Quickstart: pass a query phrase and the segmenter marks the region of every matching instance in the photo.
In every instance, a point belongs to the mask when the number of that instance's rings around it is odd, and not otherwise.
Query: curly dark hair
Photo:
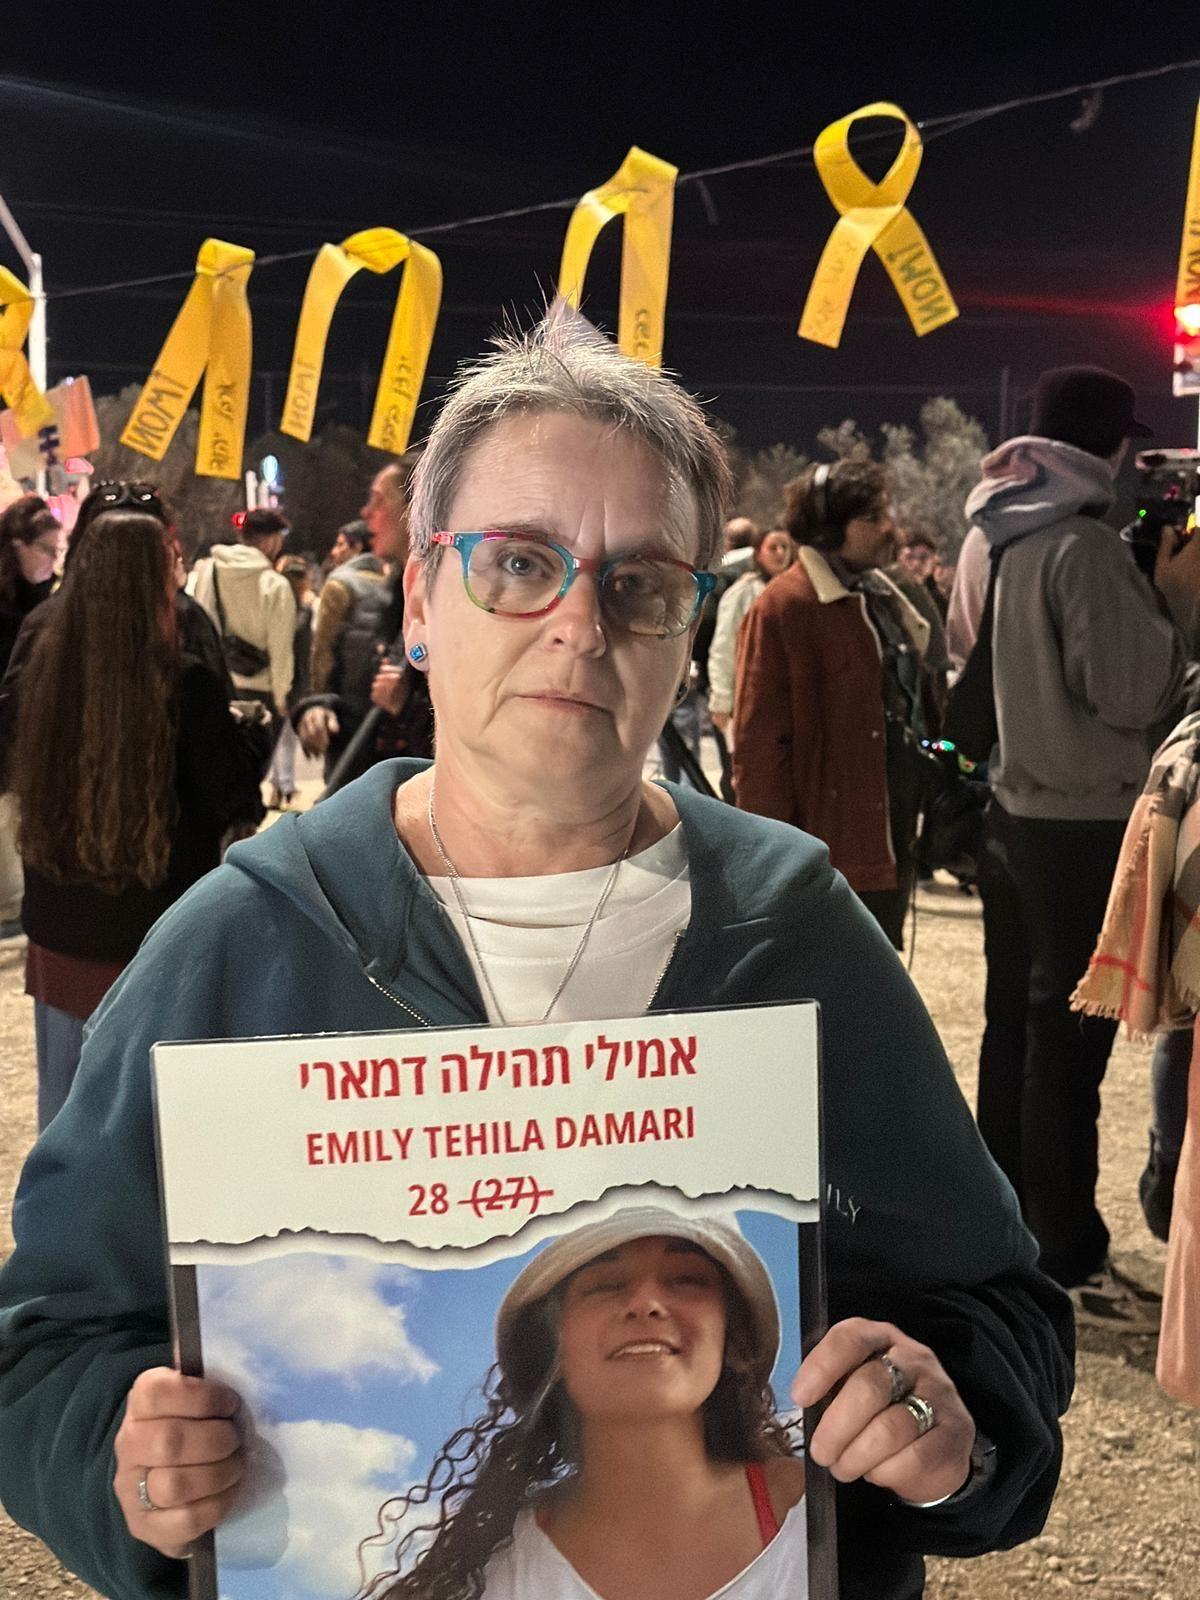
[[[507,1369],[497,1361],[482,1384],[483,1414],[451,1435],[436,1457],[426,1480],[381,1506],[376,1530],[359,1547],[360,1585],[358,1600],[480,1600],[485,1588],[484,1570],[491,1556],[511,1540],[517,1516],[545,1490],[570,1475],[578,1464],[578,1417],[560,1378],[557,1330],[567,1279],[542,1299],[520,1310],[506,1342]],[[751,1311],[725,1268],[715,1262],[722,1277],[727,1313],[725,1362],[719,1380],[703,1407],[705,1446],[712,1461],[747,1463],[793,1453],[786,1430],[778,1421],[770,1380],[771,1360],[756,1351]],[[363,1553],[395,1538],[398,1525],[437,1499],[440,1503],[429,1519],[406,1529],[395,1544],[393,1570],[367,1580]],[[404,1566],[421,1550],[407,1572]]]
[[[798,545],[806,545],[825,551],[835,551],[843,544],[846,526],[857,518],[873,518],[882,512],[887,502],[889,482],[885,468],[875,463],[840,460],[824,467],[812,466],[784,487],[785,509],[784,525]]]

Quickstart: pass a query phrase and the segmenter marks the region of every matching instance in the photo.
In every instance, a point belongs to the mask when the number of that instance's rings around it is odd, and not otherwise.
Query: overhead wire
[[[981,108],[916,120],[915,124],[925,144],[1011,112],[1200,68],[1200,57],[1176,61],[1067,87],[1016,97]],[[576,208],[578,195],[567,198],[518,206],[408,229],[407,236],[420,241],[467,229]],[[707,167],[679,175],[675,186],[702,185],[710,179],[790,163],[810,163],[814,157],[814,142],[792,149]],[[46,293],[47,302],[193,280],[194,268],[93,285],[74,286]],[[310,247],[258,256],[254,263],[255,270],[311,258],[318,247]],[[859,147],[894,140],[894,130],[863,134]]]

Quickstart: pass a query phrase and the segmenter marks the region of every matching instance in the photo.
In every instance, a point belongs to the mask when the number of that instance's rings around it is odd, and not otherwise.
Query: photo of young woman
[[[687,1217],[655,1206],[626,1209],[557,1238],[526,1265],[503,1298],[496,1321],[496,1362],[484,1386],[485,1414],[447,1439],[423,1482],[384,1505],[379,1536],[396,1537],[394,1569],[362,1590],[372,1600],[645,1600],[670,1594],[673,1600],[803,1600],[807,1593],[805,1470],[776,1411],[770,1380],[780,1342],[780,1314],[767,1269],[732,1217]]]

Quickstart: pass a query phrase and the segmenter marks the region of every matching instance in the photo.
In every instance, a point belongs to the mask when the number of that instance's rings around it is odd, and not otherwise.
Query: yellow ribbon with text
[[[798,332],[802,338],[834,348],[838,346],[861,265],[869,249],[875,249],[885,267],[919,337],[958,317],[958,310],[926,238],[906,206],[922,159],[922,143],[917,128],[897,105],[881,102],[869,104],[825,128],[814,145],[815,168],[840,217],[824,248],[805,305]],[[849,132],[854,122],[867,117],[888,117],[904,123],[904,144],[884,178],[877,184],[864,173],[849,150]]]
[[[408,445],[441,301],[442,271],[439,258],[431,250],[386,227],[357,232],[338,245],[324,245],[313,263],[302,304],[281,427],[282,432],[306,442],[311,436],[318,390],[331,320],[344,288],[363,267],[381,275],[405,264],[377,391],[368,439],[370,446],[400,455]]]
[[[198,475],[237,480],[241,475],[251,376],[252,330],[246,286],[256,258],[253,251],[209,237],[202,245],[196,261],[196,276],[121,436],[121,443],[156,461],[162,461],[203,375],[204,382],[195,470]]]
[[[674,191],[678,168],[634,146],[612,179],[582,196],[571,217],[564,242],[558,285],[560,293],[578,309],[590,256],[600,231],[619,214],[625,216],[620,285],[618,344],[623,352],[652,366],[661,366],[668,280]]]
[[[1198,104],[1184,221],[1175,303],[1177,307],[1200,305],[1200,102]]]
[[[28,437],[56,421],[53,408],[36,385],[23,348],[33,316],[34,301],[27,288],[7,269],[0,266],[0,401],[12,410],[22,437]]]

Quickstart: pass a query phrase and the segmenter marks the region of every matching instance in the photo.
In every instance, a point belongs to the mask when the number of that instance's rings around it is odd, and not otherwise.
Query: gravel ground
[[[1200,1600],[1200,1418],[1163,1397],[1153,1380],[1154,1340],[1121,1338],[1082,1330],[1076,1399],[1065,1422],[1066,1454],[1062,1484],[1043,1537],[1015,1551],[970,1561],[933,1561],[927,1594],[935,1600],[1025,1600],[1080,1591],[1117,1600]],[[966,1094],[972,1098],[981,1019],[983,976],[978,904],[947,885],[921,893],[913,974],[933,1014]],[[1137,1203],[1136,1182],[1144,1157],[1148,1083],[1146,1051],[1120,1044],[1106,1080],[1102,1128],[1101,1199],[1120,1260],[1148,1282],[1161,1281],[1165,1251],[1146,1232]],[[22,993],[23,945],[0,944],[0,1248],[8,1249],[8,1200],[32,1138],[35,1118],[31,1004]],[[38,1542],[0,1515],[0,1600],[86,1600],[93,1592],[66,1574]]]

